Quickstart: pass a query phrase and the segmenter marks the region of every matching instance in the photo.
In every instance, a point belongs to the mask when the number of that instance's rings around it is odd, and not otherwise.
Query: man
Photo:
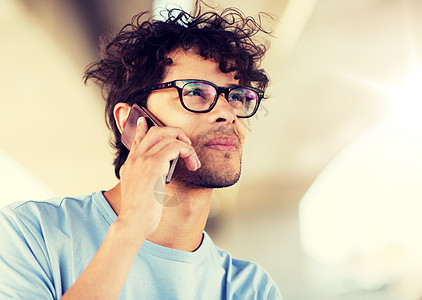
[[[0,298],[33,299],[170,299],[282,299],[278,288],[263,268],[256,264],[232,258],[229,253],[216,247],[204,230],[210,206],[213,189],[232,185],[238,181],[240,175],[242,147],[246,131],[242,119],[252,116],[258,108],[269,79],[258,66],[266,47],[254,43],[250,38],[262,29],[254,22],[235,10],[227,10],[220,15],[212,12],[202,14],[198,8],[192,16],[182,11],[170,10],[167,21],[141,21],[142,14],[138,16],[104,47],[101,60],[87,68],[85,79],[93,78],[100,84],[106,95],[106,113],[107,121],[114,134],[114,145],[116,149],[115,172],[120,181],[113,189],[94,193],[83,197],[54,199],[42,202],[27,202],[10,205],[1,211],[0,217],[2,245],[0,249]],[[127,147],[120,140],[133,104],[147,108],[165,127],[154,126],[149,129],[146,118],[137,119],[133,143]],[[169,184],[165,184],[165,199],[159,191],[161,179],[169,172],[170,163],[178,158],[177,165]],[[169,204],[167,197],[178,200]]]

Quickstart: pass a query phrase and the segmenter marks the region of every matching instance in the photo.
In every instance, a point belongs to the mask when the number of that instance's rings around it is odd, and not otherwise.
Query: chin
[[[205,160],[200,158],[202,165],[199,169],[193,172],[187,169],[183,161],[179,161],[174,174],[173,178],[178,181],[183,182],[186,184],[206,188],[222,188],[231,186],[238,182],[241,174],[241,160],[239,156],[236,163],[233,157],[224,156],[223,161],[219,160]]]
[[[209,170],[206,169],[202,170],[200,169],[195,172],[191,172],[193,176],[188,179],[187,183],[200,187],[209,188],[222,188],[231,186],[238,182],[240,175],[240,170],[236,172],[225,173],[225,172]]]

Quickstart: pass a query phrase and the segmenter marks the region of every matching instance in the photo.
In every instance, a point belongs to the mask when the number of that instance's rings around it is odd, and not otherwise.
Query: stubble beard
[[[198,137],[192,141],[192,145],[195,150],[198,157],[201,162],[201,167],[195,171],[188,170],[183,160],[179,160],[174,173],[173,178],[178,181],[183,182],[185,185],[206,188],[222,188],[231,186],[238,182],[241,174],[242,151],[241,150],[242,145],[239,142],[239,149],[235,152],[224,152],[207,148],[204,144],[207,139],[218,134],[227,135],[233,135],[234,131],[220,127]]]

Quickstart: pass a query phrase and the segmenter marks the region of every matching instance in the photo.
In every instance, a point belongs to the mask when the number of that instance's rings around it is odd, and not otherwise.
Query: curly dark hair
[[[114,106],[119,102],[125,102],[132,105],[128,99],[131,93],[142,88],[162,82],[165,76],[167,67],[172,64],[172,60],[167,56],[176,49],[187,50],[191,49],[206,59],[212,59],[218,63],[220,69],[223,73],[234,72],[236,79],[243,85],[251,85],[265,90],[270,80],[264,71],[258,67],[268,47],[268,42],[257,44],[252,39],[258,33],[270,34],[254,18],[246,16],[236,8],[229,8],[219,13],[210,11],[202,13],[197,1],[194,13],[190,14],[179,9],[166,10],[160,14],[166,13],[166,21],[153,20],[150,16],[146,21],[147,11],[134,16],[130,24],[125,25],[115,37],[111,38],[105,36],[101,36],[101,59],[87,66],[84,76],[85,84],[90,78],[101,86],[102,94],[106,102],[105,115],[108,128],[112,130],[114,136],[109,142],[116,151],[114,162],[116,178],[120,179],[120,168],[126,160],[129,152],[121,141],[121,135],[113,116]],[[136,102],[145,105],[149,94],[136,98]]]

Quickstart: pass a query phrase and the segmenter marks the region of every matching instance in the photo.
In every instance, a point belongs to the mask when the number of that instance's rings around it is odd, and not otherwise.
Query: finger
[[[143,137],[141,131],[135,138],[134,143],[132,147],[135,148],[137,153],[142,153],[147,151],[157,143],[164,138],[169,137],[183,142],[187,144],[187,145],[191,145],[191,141],[186,135],[180,128],[172,127],[164,127],[152,126],[148,131]]]
[[[179,157],[183,158],[188,169],[192,171],[195,171],[201,167],[201,163],[196,153],[193,148],[191,148],[185,153],[181,152],[179,153]]]
[[[152,147],[145,155],[150,156],[160,157],[160,159],[168,161],[168,162],[180,156],[185,161],[186,165],[189,170],[194,171],[200,168],[201,164],[197,155],[193,147],[173,138],[168,137],[163,139]]]
[[[155,131],[156,131],[160,132],[158,134],[160,134],[164,133],[164,136],[168,136],[173,137],[190,145],[193,143],[191,141],[182,129],[177,127],[164,127],[154,126],[153,133],[154,134],[156,134]]]
[[[135,135],[134,141],[138,140],[142,140],[145,136],[148,130],[148,125],[145,117],[139,117],[137,121],[137,123]]]

